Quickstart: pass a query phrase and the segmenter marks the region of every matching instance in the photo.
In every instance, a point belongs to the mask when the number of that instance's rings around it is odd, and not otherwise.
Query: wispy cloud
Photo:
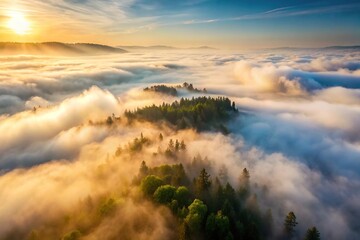
[[[216,15],[212,15],[213,11],[207,11],[215,6],[209,0],[189,0],[182,2],[171,2],[160,0],[150,2],[142,0],[125,0],[121,1],[115,0],[50,0],[46,1],[38,0],[19,0],[15,1],[11,0],[2,0],[0,3],[0,22],[5,23],[8,16],[8,12],[14,10],[24,12],[33,24],[33,29],[38,30],[39,41],[49,40],[70,41],[82,41],[84,40],[111,43],[124,40],[123,35],[128,35],[133,34],[133,36],[126,36],[127,40],[137,41],[136,37],[141,33],[145,33],[156,29],[174,26],[219,23],[274,19],[312,15],[324,15],[329,13],[352,12],[360,10],[360,3],[335,5],[325,5],[311,4],[270,8],[264,11],[247,14],[246,7],[241,8],[244,14],[236,16],[231,16],[227,13],[221,14],[219,10]],[[0,34],[5,35],[9,32],[4,24],[0,24]],[[55,37],[43,37],[42,33],[51,31]],[[168,40],[174,38],[166,33],[161,36],[165,36]],[[159,39],[160,36],[154,35],[153,39]],[[239,7],[239,5],[234,4],[234,8]]]
[[[108,0],[101,1],[93,0],[62,0],[58,1],[52,0],[46,1],[38,0],[34,0],[30,2],[26,0],[18,0],[15,5],[12,0],[5,0],[0,2],[0,18],[7,18],[7,13],[14,10],[23,12],[31,19],[45,25],[50,25],[59,29],[75,30],[78,32],[90,32],[97,31],[109,33],[116,33],[125,34],[134,33],[139,31],[152,29],[156,26],[160,26],[160,22],[166,22],[165,19],[172,20],[189,16],[185,13],[171,14],[163,14],[144,16],[139,16],[131,9],[139,1],[133,0],[122,0],[124,1]],[[203,0],[196,0],[192,1],[187,1],[186,4],[191,5],[205,1]]]
[[[190,20],[182,22],[182,24],[203,24],[217,22],[235,21],[246,20],[270,19],[273,18],[280,18],[296,16],[309,15],[321,14],[341,12],[352,11],[360,10],[360,4],[343,4],[345,5],[340,5],[321,7],[316,7],[308,8],[292,6],[285,7],[273,9],[264,12],[252,14],[243,15],[235,17],[227,18],[204,19],[194,20]]]

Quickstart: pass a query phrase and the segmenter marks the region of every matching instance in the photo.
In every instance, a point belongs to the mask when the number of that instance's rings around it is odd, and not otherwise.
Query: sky
[[[251,192],[257,195],[261,214],[271,207],[274,221],[274,234],[281,234],[284,217],[291,210],[297,215],[296,239],[302,239],[308,227],[317,226],[323,239],[360,239],[360,48],[316,50],[312,49],[270,49],[259,51],[215,51],[206,49],[199,51],[131,51],[125,53],[64,56],[47,51],[42,54],[8,54],[0,47],[0,239],[26,239],[32,233],[40,232],[42,239],[60,239],[69,231],[96,222],[83,236],[87,239],[170,239],[177,231],[172,215],[148,201],[140,201],[138,189],[132,184],[143,160],[152,167],[164,164],[174,164],[174,159],[169,159],[160,154],[172,138],[186,141],[186,154],[178,159],[189,173],[189,179],[194,179],[198,174],[193,159],[198,156],[204,157],[213,178],[225,167],[228,171],[228,180],[237,190],[239,174],[245,167],[250,171]],[[0,41],[35,42],[55,41],[64,42],[90,42],[115,46],[144,45],[168,45],[179,47],[209,46],[221,49],[242,49],[292,47],[322,47],[338,45],[360,45],[360,1],[332,0],[179,0],[0,0]],[[225,96],[235,102],[240,115],[227,123],[230,134],[226,135],[216,132],[199,132],[189,129],[176,131],[166,124],[135,123],[128,125],[124,111],[206,95],[210,97]],[[178,96],[169,96],[143,89],[155,85],[178,86],[185,82],[193,83],[195,88],[208,90],[201,93],[178,88]],[[116,215],[98,221],[98,205],[104,197],[116,199]],[[127,149],[131,143],[141,136],[150,137],[150,144],[135,155]],[[119,117],[111,127],[104,123],[109,116]],[[164,140],[159,142],[159,132],[163,134]]]
[[[35,42],[53,41],[72,42],[91,42],[112,45],[169,45],[181,47],[189,47],[206,45],[221,48],[237,48],[241,49],[254,48],[283,47],[320,47],[334,45],[356,45],[360,43],[360,4],[358,0],[330,0],[326,1],[290,0],[269,1],[265,0],[198,0],[169,1],[163,0],[64,0],[0,0],[0,41]],[[16,20],[9,24],[16,15]]]

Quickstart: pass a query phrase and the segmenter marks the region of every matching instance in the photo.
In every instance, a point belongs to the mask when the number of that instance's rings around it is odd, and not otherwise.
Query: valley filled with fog
[[[360,49],[285,49],[250,51],[237,53],[210,49],[198,50],[130,51],[126,53],[94,56],[0,55],[0,239],[76,239],[77,234],[83,239],[177,239],[180,217],[173,213],[173,208],[155,201],[143,195],[139,169],[146,164],[147,171],[162,165],[182,164],[191,184],[203,168],[207,170],[214,188],[217,175],[224,187],[227,182],[237,191],[245,167],[250,173],[247,197],[242,199],[241,206],[245,206],[262,216],[271,209],[271,229],[264,233],[270,239],[276,239],[282,234],[284,219],[289,212],[295,212],[297,224],[294,236],[302,240],[308,228],[316,226],[323,239],[358,239],[360,235],[360,108]],[[184,126],[176,127],[170,120],[150,121],[139,112],[146,106],[169,104],[182,99],[197,99],[202,96],[228,98],[235,105],[228,109],[235,112],[219,125],[206,122],[207,115],[201,116],[197,126],[182,119]],[[173,87],[172,94],[150,89],[158,85]],[[173,151],[171,142],[184,143]]]

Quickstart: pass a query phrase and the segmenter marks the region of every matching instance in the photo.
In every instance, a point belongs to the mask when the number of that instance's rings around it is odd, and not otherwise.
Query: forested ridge
[[[189,239],[211,239],[215,240],[230,239],[245,239],[249,240],[272,239],[290,239],[295,236],[297,221],[295,213],[291,211],[284,217],[283,231],[280,235],[274,232],[274,225],[271,208],[263,209],[258,205],[258,196],[251,188],[251,172],[245,167],[239,175],[235,188],[228,182],[227,167],[222,167],[216,175],[211,176],[207,169],[211,169],[207,159],[200,156],[195,156],[189,165],[183,166],[181,159],[177,158],[178,164],[168,164],[152,167],[148,167],[145,161],[142,162],[138,174],[132,182],[140,188],[145,197],[156,204],[167,206],[177,219],[178,239],[184,240]],[[156,153],[166,155],[169,150],[177,154],[187,150],[184,142],[176,140],[175,142],[171,139],[165,152]],[[320,239],[320,234],[316,227],[308,228],[304,238],[306,240]],[[197,172],[194,178],[190,177],[185,169],[190,169]],[[162,140],[162,134],[158,137]]]
[[[189,99],[185,98],[181,98],[180,101],[176,101],[171,104],[165,103],[158,106],[154,105],[136,109],[135,111],[125,111],[125,116],[130,122],[134,120],[142,120],[152,122],[166,121],[179,129],[193,128],[199,131],[206,130],[220,130],[226,134],[227,130],[224,124],[229,118],[237,115],[238,111],[235,106],[235,103],[230,101],[230,99],[223,97],[211,98],[213,97],[199,97]]]
[[[162,134],[160,129],[157,135],[147,136],[142,133],[124,145],[119,145],[114,153],[115,162],[109,162],[98,168],[99,179],[116,166],[116,159],[122,159],[133,164],[140,164],[138,172],[134,174],[127,190],[122,192],[105,193],[99,196],[93,196],[79,202],[78,210],[82,215],[64,215],[64,221],[57,222],[55,234],[63,233],[61,240],[79,240],[83,239],[103,222],[112,219],[122,211],[126,211],[123,205],[124,199],[130,196],[131,189],[135,189],[140,195],[132,196],[134,202],[141,205],[151,203],[157,208],[166,208],[171,214],[173,221],[168,223],[173,232],[168,239],[191,240],[230,240],[234,239],[247,240],[277,239],[282,240],[293,239],[320,240],[320,233],[315,226],[309,228],[306,233],[298,233],[296,227],[299,221],[291,208],[285,216],[281,226],[276,226],[273,218],[272,209],[265,206],[260,206],[260,198],[266,196],[267,190],[265,186],[258,186],[252,183],[251,169],[244,167],[238,174],[237,182],[231,182],[225,165],[215,170],[207,156],[198,155],[194,156],[189,155],[187,143],[182,139],[173,139]],[[225,132],[216,124],[224,124],[232,117],[238,114],[235,103],[224,97],[200,97],[189,99],[182,99],[173,103],[139,108],[135,111],[126,111],[124,115],[128,121],[140,120],[153,122],[166,121],[175,126],[179,130],[189,128],[199,131],[206,130],[220,131]],[[154,224],[150,218],[142,218],[138,215],[134,221],[138,223],[135,227],[140,233],[148,228],[153,228]],[[32,240],[43,239],[49,232],[45,229],[35,229],[27,235],[27,239]],[[112,116],[106,120],[106,124],[110,127],[116,126],[119,117]],[[131,239],[132,233],[120,228],[116,231],[125,239]],[[65,232],[68,221],[78,228]],[[14,232],[10,237],[16,237],[19,233]],[[142,156],[147,159],[138,162]],[[167,162],[158,165],[159,160]],[[116,240],[116,236],[110,238]]]
[[[219,172],[212,176],[209,172],[211,166],[206,157],[194,156],[190,164],[183,166],[183,158],[186,151],[186,145],[183,141],[170,139],[166,150],[159,149],[153,156],[161,155],[173,159],[178,163],[171,165],[164,165],[149,167],[145,161],[141,163],[139,174],[135,177],[133,182],[140,188],[146,198],[157,204],[167,206],[177,218],[178,228],[178,239],[245,239],[249,240],[272,239],[290,239],[301,234],[296,232],[297,219],[295,213],[290,211],[284,218],[281,234],[274,232],[274,224],[271,208],[262,209],[258,203],[258,195],[251,188],[251,177],[250,170],[245,167],[239,175],[236,186],[232,186],[228,181],[227,171],[226,167],[222,167]],[[166,121],[180,129],[191,128],[201,131],[210,129],[229,133],[224,124],[231,118],[239,114],[234,102],[224,97],[213,98],[209,97],[200,97],[189,99],[182,99],[171,104],[164,103],[158,107],[154,105],[137,109],[132,112],[126,110],[125,115],[129,121],[142,120],[153,122]],[[131,152],[142,151],[142,147],[147,145],[152,141],[141,134],[141,138],[136,138],[127,147]],[[320,239],[320,234],[316,227],[310,227],[302,239]],[[159,141],[163,141],[163,136],[160,132]],[[118,153],[122,151],[120,146]]]
[[[178,89],[184,89],[190,92],[199,93],[207,93],[207,92],[206,88],[205,88],[201,90],[197,88],[194,87],[193,84],[185,82],[182,85],[170,86],[162,84],[160,85],[155,85],[142,89],[146,92],[153,92],[165,94],[173,96],[177,96],[178,94],[177,88]]]

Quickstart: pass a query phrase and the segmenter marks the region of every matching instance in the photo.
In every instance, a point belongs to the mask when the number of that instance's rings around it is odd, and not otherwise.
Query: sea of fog
[[[234,101],[240,112],[239,116],[228,123],[229,135],[213,132],[196,132],[191,130],[175,131],[165,128],[165,139],[175,138],[184,139],[187,144],[189,155],[200,155],[208,158],[212,165],[211,173],[215,173],[224,166],[228,169],[229,181],[235,185],[241,171],[245,167],[250,170],[253,189],[261,194],[261,189],[266,188],[266,197],[259,198],[260,208],[272,208],[275,227],[281,228],[285,214],[290,211],[296,212],[299,233],[314,225],[318,227],[323,239],[360,239],[360,51],[350,50],[283,50],[279,49],[239,53],[215,51],[201,51],[195,52],[173,51],[137,52],[113,55],[78,57],[34,56],[0,56],[0,237],[14,231],[27,231],[38,229],[62,216],[76,213],[78,204],[93,195],[114,194],[124,191],[131,191],[131,179],[137,174],[141,161],[150,159],[152,152],[145,152],[130,161],[113,156],[116,149],[142,133],[147,136],[157,135],[160,130],[152,124],[121,125],[111,128],[97,123],[112,115],[121,117],[125,111],[153,104],[170,103],[182,97],[190,98],[194,96],[225,96]],[[174,230],[166,226],[172,217],[164,209],[155,207],[150,203],[138,204],[134,193],[125,195],[121,203],[123,208],[115,217],[102,222],[89,234],[88,239],[105,239],[113,234],[111,226],[126,230],[134,235],[133,239],[167,239]],[[158,84],[177,85],[185,82],[192,83],[197,89],[207,88],[207,93],[197,93],[180,90],[177,97],[142,91],[145,87]],[[149,220],[153,227],[146,234],[137,232],[130,223],[140,218]],[[148,160],[149,165],[162,164],[161,160],[155,163]]]

